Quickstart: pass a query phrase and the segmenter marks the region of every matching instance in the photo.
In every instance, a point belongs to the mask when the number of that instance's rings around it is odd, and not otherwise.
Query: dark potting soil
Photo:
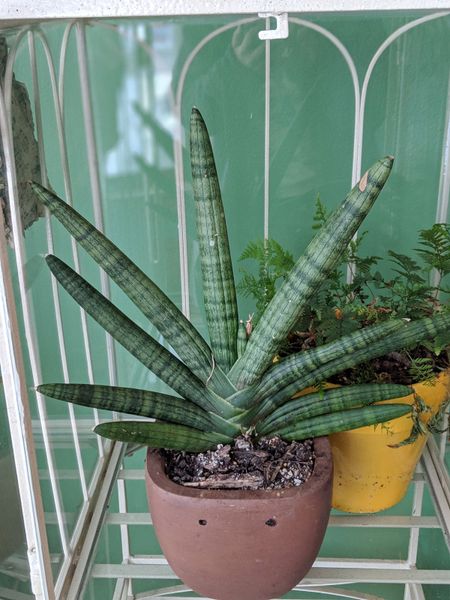
[[[440,355],[435,355],[423,346],[421,346],[409,352],[409,356],[404,353],[398,352],[393,352],[343,372],[331,378],[332,382],[344,385],[355,383],[395,383],[405,385],[410,385],[419,382],[411,369],[412,363],[411,358],[416,359],[427,359],[433,372],[437,375],[443,370],[447,369],[449,365],[447,353],[443,351]]]
[[[406,352],[402,351],[392,352],[337,374],[329,379],[331,383],[346,385],[358,383],[393,383],[405,385],[410,385],[419,382],[412,369],[412,360],[419,359],[427,359],[432,370],[437,376],[441,371],[449,368],[449,357],[446,351],[442,351],[438,356],[424,346],[420,345]],[[292,331],[289,335],[285,345],[280,353],[280,357],[284,358],[294,353],[308,350],[315,347],[315,337],[309,332]]]
[[[245,436],[239,436],[232,444],[218,445],[217,449],[199,453],[167,450],[163,451],[166,462],[166,473],[174,482],[185,486],[206,489],[280,489],[295,486],[299,486],[308,480],[314,468],[314,455],[313,440],[305,440],[301,442],[287,442],[278,437],[262,438],[255,441]]]

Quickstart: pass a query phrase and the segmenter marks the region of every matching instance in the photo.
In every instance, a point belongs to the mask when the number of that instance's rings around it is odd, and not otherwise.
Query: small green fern
[[[292,268],[295,262],[292,254],[286,250],[274,239],[251,241],[246,247],[240,257],[239,261],[255,261],[257,264],[257,276],[245,268],[241,266],[242,278],[237,287],[237,291],[241,293],[245,297],[253,297],[255,300],[256,311],[253,317],[253,323],[256,324],[275,293],[280,280],[284,279]]]
[[[438,223],[427,229],[421,230],[419,234],[419,241],[420,247],[415,250],[421,257],[424,262],[430,269],[434,269],[438,272],[440,282],[444,276],[450,273],[450,225],[446,223]]]
[[[317,230],[321,229],[324,225],[329,215],[329,213],[325,205],[321,200],[319,195],[317,195],[315,203],[316,208],[315,212],[313,216],[313,222],[312,229]]]
[[[433,360],[429,357],[413,357],[408,353],[411,363],[409,370],[409,374],[412,380],[416,382],[421,382],[427,385],[432,386],[436,383],[436,374],[434,370],[434,364]]]

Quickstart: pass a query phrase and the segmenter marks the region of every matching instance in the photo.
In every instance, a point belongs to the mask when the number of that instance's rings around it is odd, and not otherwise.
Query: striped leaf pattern
[[[132,321],[86,281],[62,261],[53,255],[48,255],[46,260],[52,272],[59,282],[81,307],[97,321],[106,331],[143,364],[178,393],[206,410],[211,410],[223,416],[230,416],[236,412],[227,401],[216,395],[203,384],[184,364]]]
[[[202,337],[176,306],[147,275],[107,238],[73,208],[53,193],[37,183],[32,183],[31,187],[39,199],[98,264],[126,294],[130,299],[154,325],[194,374],[204,382],[208,381],[209,385],[218,393],[225,395],[233,394],[234,389],[225,374],[214,364],[210,348]]]
[[[279,435],[284,439],[289,441],[294,440],[300,440],[359,428],[365,426],[374,425],[395,419],[405,415],[411,412],[411,406],[403,404],[391,404],[387,405],[377,405],[335,412],[330,414],[313,417],[273,431],[271,435]]]
[[[290,401],[280,407],[268,416],[262,423],[257,426],[257,430],[260,435],[269,435],[273,432],[312,417],[371,404],[380,401],[408,396],[413,392],[410,387],[394,384],[362,384],[336,388],[317,392],[305,395]]]
[[[200,249],[204,302],[211,347],[217,363],[227,373],[237,359],[237,340],[238,320],[235,287],[225,218],[218,178],[211,145],[207,129],[200,112],[194,108],[191,114],[190,129],[191,168],[197,219],[197,232]]]
[[[84,406],[94,408],[113,411],[152,418],[178,424],[187,425],[203,431],[215,431],[228,435],[236,435],[238,428],[217,416],[207,412],[187,400],[166,394],[133,388],[83,384],[58,384],[45,384],[38,386],[37,391],[46,396]]]
[[[142,444],[152,448],[162,448],[180,450],[191,452],[202,452],[215,447],[220,443],[230,443],[232,438],[216,433],[209,433],[181,425],[156,422],[136,421],[112,421],[97,425],[94,430],[97,434],[110,439],[130,443]]]
[[[337,262],[378,196],[391,171],[393,161],[392,157],[386,157],[375,163],[352,190],[342,205],[332,213],[326,223],[310,243],[304,254],[297,262],[266,309],[248,342],[245,352],[230,372],[231,379],[240,389],[256,382],[270,364],[273,357],[303,311],[317,289]]]
[[[444,314],[410,323],[394,320],[358,331],[330,344],[292,356],[273,366],[271,362],[280,345],[335,264],[372,206],[389,175],[393,158],[386,157],[373,165],[317,234],[273,298],[247,343],[244,327],[238,332],[237,304],[224,210],[210,139],[201,114],[194,107],[190,123],[190,152],[205,305],[211,348],[168,297],[120,250],[76,211],[55,195],[38,184],[31,184],[34,192],[77,241],[126,294],[159,331],[178,356],[171,353],[143,330],[65,263],[50,254],[46,259],[53,274],[80,306],[137,359],[182,397],[140,389],[84,384],[45,384],[38,387],[39,392],[48,396],[88,407],[117,411],[156,420],[115,421],[98,425],[94,431],[107,438],[151,447],[200,452],[231,442],[241,431],[264,435],[279,435],[287,440],[299,440],[384,422],[408,414],[412,407],[404,404],[372,405],[379,401],[402,397],[410,393],[410,387],[395,385],[361,385],[316,392],[291,400],[295,392],[322,382],[334,374],[391,351],[415,345],[450,329],[450,315]]]
[[[266,373],[257,387],[251,394],[245,389],[229,398],[234,405],[243,408],[248,408],[251,402],[266,397],[276,391],[279,386],[280,382],[287,383],[287,373],[290,380],[297,380],[309,373],[315,372],[320,367],[332,361],[348,356],[358,350],[366,348],[391,333],[403,328],[405,322],[400,319],[394,319],[382,323],[373,325],[351,333],[337,340],[316,348],[293,355],[284,359]]]
[[[290,362],[289,368],[285,369],[284,361],[271,369],[264,377],[261,382],[261,388],[256,387],[255,394],[261,400],[255,412],[260,419],[271,413],[274,409],[288,401],[295,393],[309,386],[316,385],[326,380],[330,377],[347,369],[392,351],[415,346],[425,340],[433,338],[450,328],[450,314],[440,314],[433,317],[425,318],[412,322],[404,322],[403,327],[366,347],[347,354],[322,365],[312,372],[300,376],[295,367],[295,360],[303,361],[301,352],[289,358]],[[259,391],[264,387],[264,395]],[[337,340],[336,344],[343,340]]]

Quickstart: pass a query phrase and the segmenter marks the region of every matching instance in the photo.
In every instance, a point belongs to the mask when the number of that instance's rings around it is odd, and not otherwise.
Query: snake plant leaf
[[[230,443],[233,438],[217,433],[208,433],[189,427],[170,423],[139,421],[113,421],[102,423],[94,428],[94,432],[104,437],[121,442],[141,444],[149,447],[182,450],[189,452],[201,452],[213,448],[220,443]]]
[[[256,400],[263,399],[269,396],[277,390],[281,381],[288,382],[285,376],[289,373],[290,379],[297,380],[309,373],[314,372],[320,367],[330,362],[352,354],[357,350],[366,348],[375,342],[385,337],[390,333],[403,328],[405,322],[401,319],[391,319],[391,320],[363,328],[324,345],[292,355],[279,362],[263,376],[262,380],[256,387],[256,391],[249,388],[239,391],[228,399],[234,405],[246,409]]]
[[[194,108],[191,113],[190,126],[190,149],[193,189],[197,216],[197,234],[199,242],[202,274],[204,302],[211,347],[217,363],[227,373],[237,359],[237,338],[238,320],[236,294],[225,218],[218,178],[212,149],[207,129],[200,112]]]
[[[334,267],[378,196],[391,171],[393,161],[393,157],[385,157],[374,164],[351,191],[341,206],[332,213],[325,224],[309,244],[304,254],[296,263],[265,310],[247,344],[244,354],[233,367],[229,375],[238,388],[246,387],[258,380],[270,364],[273,357],[318,288]]]
[[[131,320],[85,280],[56,256],[48,255],[46,261],[53,274],[59,282],[83,309],[90,315],[117,341],[143,364],[179,394],[206,410],[225,416],[230,416],[236,412],[227,401],[218,396],[204,385],[184,364]]]
[[[176,306],[148,276],[106,237],[73,208],[56,195],[37,183],[31,183],[31,188],[40,200],[96,262],[112,279],[151,322],[195,375],[218,393],[225,396],[233,393],[234,389],[224,373],[214,363],[210,348],[200,334]]]
[[[359,428],[364,426],[375,425],[389,421],[411,413],[412,406],[403,404],[388,404],[363,407],[322,415],[299,421],[286,427],[275,430],[271,435],[278,435],[288,441],[297,440],[297,441],[312,437],[322,436],[330,434]]]
[[[259,435],[271,435],[272,432],[291,425],[302,420],[338,411],[369,405],[376,402],[408,396],[412,393],[412,389],[406,385],[389,384],[364,384],[347,386],[311,393],[289,401],[270,414],[264,421],[257,425],[257,431]]]
[[[206,411],[185,399],[162,393],[139,389],[113,386],[82,384],[73,384],[56,383],[39,385],[37,391],[46,396],[88,407],[119,412],[162,420],[167,422],[176,423],[193,427],[202,431],[215,431],[228,435],[234,435],[239,431],[238,427],[217,416]]]
[[[261,387],[256,386],[255,395],[262,400],[252,416],[263,418],[290,399],[292,395],[309,386],[316,385],[326,380],[330,377],[347,369],[390,352],[415,346],[427,339],[433,339],[439,334],[450,330],[450,314],[438,314],[433,317],[429,317],[410,322],[404,321],[402,328],[367,346],[348,353],[320,366],[315,370],[300,376],[295,366],[296,360],[303,363],[302,353],[295,354],[270,369],[261,381]],[[331,344],[339,345],[347,336]]]

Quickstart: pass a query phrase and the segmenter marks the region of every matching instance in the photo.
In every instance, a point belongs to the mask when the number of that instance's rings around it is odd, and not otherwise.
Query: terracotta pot
[[[333,507],[346,512],[367,513],[377,512],[394,506],[405,496],[427,439],[427,435],[422,435],[412,444],[397,448],[390,447],[408,438],[411,430],[412,422],[410,416],[404,416],[387,423],[382,427],[366,427],[330,435],[334,464]],[[440,374],[434,386],[421,383],[412,385],[416,392],[430,408],[430,412],[421,414],[422,421],[427,422],[438,410],[447,397],[450,383],[449,371]],[[391,399],[382,403],[412,403],[414,398],[411,394],[403,398]]]
[[[304,485],[283,490],[202,490],[189,488],[173,483],[165,474],[164,463],[157,451],[148,450],[146,480],[149,504],[155,530],[163,552],[175,573],[185,584],[201,595],[220,600],[262,600],[279,597],[293,588],[308,572],[318,553],[326,530],[331,506],[332,462],[328,438],[317,438],[314,443],[316,459],[313,474]]]

